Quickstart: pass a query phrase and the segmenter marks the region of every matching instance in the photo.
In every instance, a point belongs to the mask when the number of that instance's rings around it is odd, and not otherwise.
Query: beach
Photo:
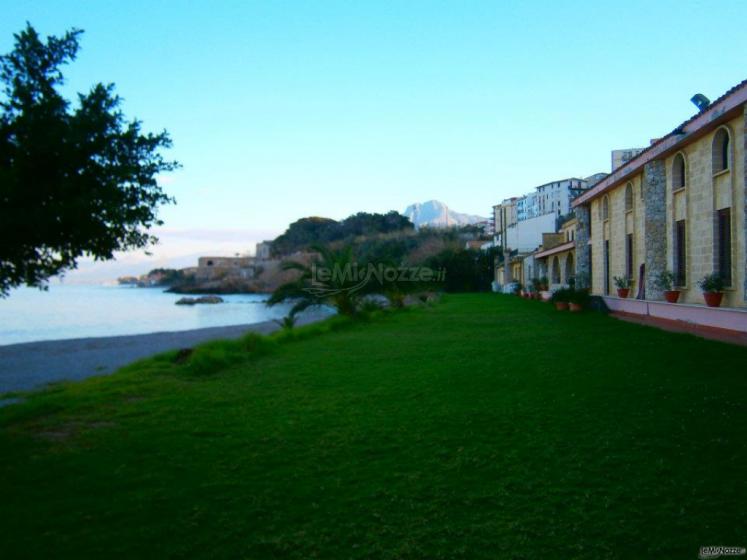
[[[68,339],[20,343],[0,346],[0,394],[37,389],[54,382],[81,380],[92,376],[110,374],[129,363],[166,351],[191,347],[210,340],[238,338],[247,333],[269,334],[281,328],[275,321],[265,321],[257,323],[177,331],[157,332],[146,334]],[[329,316],[329,311],[305,312],[298,320],[298,325],[319,321]]]

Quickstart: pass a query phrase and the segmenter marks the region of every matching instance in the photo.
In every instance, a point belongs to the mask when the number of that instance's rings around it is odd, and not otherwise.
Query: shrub
[[[569,298],[569,302],[572,303],[583,306],[587,305],[590,299],[589,290],[587,289],[576,289],[570,291]]]
[[[630,287],[630,278],[626,276],[620,277],[616,276],[613,278],[616,288],[621,289],[629,289]]]
[[[723,291],[724,287],[724,282],[720,275],[713,273],[703,277],[697,284],[704,293],[719,292]]]
[[[565,288],[561,288],[554,291],[551,296],[551,301],[554,303],[567,303],[570,301],[571,295],[572,290]]]
[[[658,289],[664,291],[672,291],[675,280],[675,276],[672,272],[667,270],[660,273],[655,277],[654,282],[654,286]]]

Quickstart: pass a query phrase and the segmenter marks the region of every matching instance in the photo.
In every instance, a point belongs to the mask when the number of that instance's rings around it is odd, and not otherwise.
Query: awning
[[[535,259],[547,257],[555,254],[575,249],[575,241],[570,241],[554,247],[534,254]]]

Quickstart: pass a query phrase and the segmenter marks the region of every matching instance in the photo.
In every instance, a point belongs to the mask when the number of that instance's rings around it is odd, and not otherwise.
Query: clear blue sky
[[[610,149],[639,146],[667,132],[696,111],[688,99],[698,91],[713,99],[746,77],[747,4],[738,2],[592,2],[348,1],[123,2],[5,1],[0,28],[0,52],[12,47],[12,35],[30,21],[42,34],[58,34],[73,26],[85,29],[79,60],[67,70],[70,89],[83,90],[96,81],[115,82],[127,115],[139,117],[150,130],[168,129],[174,138],[173,156],[185,165],[166,185],[180,204],[163,212],[168,228],[209,232],[237,229],[258,237],[283,230],[289,222],[306,215],[323,215],[338,219],[356,211],[403,210],[409,203],[436,198],[459,211],[487,215],[492,204],[553,179],[608,171]]]

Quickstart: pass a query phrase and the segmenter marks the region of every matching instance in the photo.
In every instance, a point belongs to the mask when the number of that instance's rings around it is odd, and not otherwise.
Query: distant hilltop
[[[471,215],[457,212],[450,210],[446,204],[436,200],[431,200],[426,202],[413,204],[407,207],[403,214],[406,217],[418,228],[425,226],[430,227],[445,227],[469,225],[487,221],[487,218],[475,215]]]

